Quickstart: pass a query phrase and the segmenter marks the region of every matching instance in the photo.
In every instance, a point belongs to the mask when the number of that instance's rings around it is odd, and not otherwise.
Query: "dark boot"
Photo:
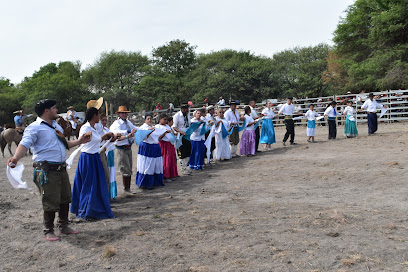
[[[130,190],[131,180],[131,176],[123,176],[123,181],[124,191],[128,193],[132,192]]]
[[[54,232],[54,226],[55,212],[53,211],[44,211],[44,227],[45,240],[50,241],[57,241],[61,239],[55,235]]]
[[[72,234],[78,234],[79,232],[70,228],[68,225],[69,223],[68,217],[69,213],[69,203],[65,203],[67,204],[60,204],[60,209],[58,213],[58,222],[60,233],[63,234],[67,235]]]

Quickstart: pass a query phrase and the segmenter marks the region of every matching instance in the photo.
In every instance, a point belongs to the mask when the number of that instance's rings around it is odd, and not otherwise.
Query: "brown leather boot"
[[[68,226],[69,222],[68,218],[69,212],[69,203],[65,203],[67,204],[60,204],[60,209],[58,213],[58,221],[59,229],[61,234],[69,235],[72,234],[77,234],[80,232],[75,230],[74,230]]]
[[[55,212],[53,211],[44,211],[44,227],[45,240],[50,241],[56,241],[60,240],[60,238],[54,234],[54,226]]]
[[[130,189],[131,183],[131,176],[123,176],[123,181],[124,191],[127,193],[131,193]]]

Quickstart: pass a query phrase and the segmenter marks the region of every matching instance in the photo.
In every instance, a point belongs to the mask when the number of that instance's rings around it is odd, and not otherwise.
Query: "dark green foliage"
[[[345,77],[347,82],[343,90],[359,91],[363,89],[367,91],[371,91],[406,88],[408,83],[408,12],[406,0],[374,1],[376,0],[357,0],[354,5],[350,6],[344,19],[339,24],[334,36],[335,47],[336,61],[346,73]]]

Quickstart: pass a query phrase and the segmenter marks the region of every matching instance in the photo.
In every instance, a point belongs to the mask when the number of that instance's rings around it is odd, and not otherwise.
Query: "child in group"
[[[214,159],[218,161],[223,160],[227,160],[231,159],[231,149],[229,144],[229,140],[228,136],[223,136],[222,130],[222,126],[224,126],[225,130],[225,131],[229,131],[230,127],[230,122],[225,119],[224,116],[224,112],[222,108],[219,108],[217,112],[219,116],[215,118],[215,127],[216,125],[215,132],[215,149],[213,152]]]
[[[114,155],[114,151],[115,147],[113,144],[106,148],[106,150],[101,152],[101,155],[104,151],[107,157],[108,173],[107,178],[109,197],[112,201],[117,195],[117,187],[115,170]],[[101,114],[100,119],[100,121],[103,127],[103,130],[104,134],[109,133],[111,132],[107,126],[108,119],[106,115],[105,114]],[[116,135],[119,137],[120,139],[120,135]]]
[[[347,138],[353,138],[357,136],[358,134],[357,126],[356,124],[356,120],[354,117],[355,109],[352,107],[353,103],[353,102],[349,100],[347,103],[347,107],[344,109],[343,114],[344,115],[346,115],[346,120],[344,129],[344,133]]]
[[[175,150],[174,145],[170,141],[170,134],[173,133],[170,125],[172,125],[173,121],[172,117],[169,118],[167,114],[161,113],[159,119],[159,123],[154,127],[163,130],[168,130],[171,132],[163,135],[161,139],[159,137],[159,144],[161,149],[161,153],[163,158],[163,173],[164,181],[169,182],[173,180],[170,178],[174,178],[178,177],[177,162]]]
[[[146,137],[140,145],[137,158],[137,167],[136,184],[139,188],[146,189],[151,189],[155,186],[164,186],[163,181],[163,159],[159,142],[159,138],[163,135],[157,135],[154,130],[156,129],[153,125],[153,116],[148,113],[145,117],[145,123],[141,126],[140,126],[139,130],[152,130],[152,132],[146,136]]]
[[[246,126],[242,135],[240,145],[240,155],[243,156],[245,155],[250,156],[254,156],[255,154],[255,145],[256,137],[254,128],[254,124],[257,122],[252,118],[251,113],[251,108],[247,105],[244,110],[245,110],[245,116],[244,114],[245,122],[245,126]]]
[[[190,137],[191,143],[191,155],[189,161],[189,167],[192,169],[197,170],[201,170],[203,169],[205,154],[205,134],[201,135],[201,132],[204,125],[205,127],[205,122],[201,119],[202,115],[201,111],[197,110],[193,112],[193,119],[191,119],[191,124],[199,122],[200,124],[197,129],[193,132],[192,133]]]
[[[321,115],[315,111],[314,108],[315,107],[313,103],[309,106],[309,110],[306,112],[305,116],[307,119],[307,134],[308,138],[307,141],[310,142],[315,143],[315,131],[316,123],[315,119]]]

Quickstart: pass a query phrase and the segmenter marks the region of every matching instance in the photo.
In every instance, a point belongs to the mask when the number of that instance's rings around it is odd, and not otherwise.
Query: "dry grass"
[[[391,223],[392,224],[388,224],[386,227],[386,229],[391,230],[397,230],[397,226],[396,225]]]
[[[189,266],[189,271],[196,272],[206,272],[211,270],[206,266],[191,266],[190,268]]]
[[[103,257],[106,258],[110,258],[116,255],[117,254],[117,250],[112,246],[109,246],[109,245],[105,247],[105,251]]]
[[[399,162],[395,161],[391,161],[393,162],[389,162],[385,163],[385,165],[392,166],[400,165],[399,164]]]
[[[342,259],[342,264],[345,266],[352,266],[356,264],[357,263],[362,261],[362,258],[361,254],[357,254],[353,255],[348,258]]]

